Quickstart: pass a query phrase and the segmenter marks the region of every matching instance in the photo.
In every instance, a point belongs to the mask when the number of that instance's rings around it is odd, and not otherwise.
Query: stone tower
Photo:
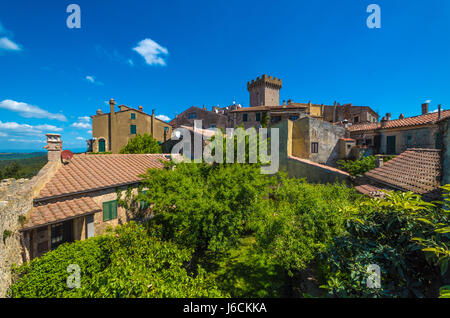
[[[249,92],[250,96],[250,107],[257,106],[279,106],[279,93],[282,86],[282,80],[275,77],[269,76],[265,74],[260,77],[257,77],[257,79],[247,83],[247,88]]]

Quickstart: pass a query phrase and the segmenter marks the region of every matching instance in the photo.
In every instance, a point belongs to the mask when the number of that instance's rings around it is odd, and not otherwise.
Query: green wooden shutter
[[[136,134],[136,125],[131,125],[130,128],[130,134]]]
[[[109,202],[104,202],[103,205],[103,221],[106,221],[110,219],[110,206]]]
[[[117,217],[117,202],[116,200],[111,202],[111,219],[116,219]]]
[[[113,200],[115,201],[104,202],[103,205],[103,221],[107,221],[109,220],[116,219],[117,217],[117,200]]]

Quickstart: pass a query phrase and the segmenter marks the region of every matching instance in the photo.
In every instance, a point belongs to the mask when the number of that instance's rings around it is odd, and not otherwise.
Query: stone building
[[[137,110],[124,105],[119,105],[119,111],[116,113],[114,98],[109,101],[110,107],[110,113],[104,113],[99,109],[96,115],[92,116],[92,134],[93,138],[90,146],[93,152],[107,152],[118,153],[128,142],[132,138],[139,134],[149,133],[157,140],[162,143],[170,138],[172,129],[171,125],[155,117],[154,109],[151,115],[144,113],[141,105]]]
[[[217,108],[213,108],[213,111],[209,111],[205,108],[201,108],[192,106],[175,117],[170,123],[173,128],[177,128],[181,126],[185,126],[194,127],[194,120],[202,120],[202,129],[219,128],[224,129],[228,127],[228,117],[224,114],[224,110],[219,111]]]
[[[378,122],[379,115],[368,106],[354,106],[351,104],[345,104],[341,106],[340,104],[335,102],[333,106],[328,105],[324,105],[323,114],[323,120],[329,122],[333,123],[344,122],[356,124],[361,123],[374,123]]]
[[[442,185],[450,184],[450,116],[447,117],[440,120],[438,122],[440,130],[439,132],[441,139],[442,150],[441,154],[442,172],[443,170],[442,177]]]
[[[391,120],[391,114],[388,113],[380,122],[374,123],[356,124],[348,127],[351,138],[356,139],[358,145],[364,145],[372,148],[374,153],[383,154],[399,154],[409,148],[435,148],[439,149],[441,145],[439,128],[437,122],[442,119],[450,116],[450,110],[442,110],[440,106],[438,112],[428,113],[428,103],[422,104],[422,115],[406,118],[402,115],[397,120]]]
[[[355,144],[350,140],[344,138],[345,133],[345,129],[320,120],[306,117],[295,121],[287,120],[279,123],[272,128],[279,128],[279,156],[280,170],[286,171],[290,177],[305,178],[310,182],[315,183],[333,183],[336,181],[350,183],[350,175],[347,173],[329,165],[339,158],[346,158],[347,154],[347,147],[340,147],[342,142],[347,143],[352,147]]]
[[[140,175],[146,173],[147,169],[162,169],[164,166],[162,162],[171,160],[171,156],[162,154],[106,154],[102,155],[86,154],[76,155],[62,163],[61,156],[61,141],[59,136],[48,135],[48,159],[53,168],[46,176],[46,181],[40,189],[32,197],[32,207],[21,230],[24,248],[29,259],[38,257],[47,252],[56,248],[62,243],[86,239],[103,233],[107,226],[114,226],[124,223],[133,218],[131,214],[117,204],[118,196],[118,191],[122,194],[131,186],[135,192],[141,180]]]
[[[249,91],[250,103],[249,102],[250,107],[259,106],[275,106],[280,104],[279,92],[282,87],[282,80],[275,77],[269,76],[265,74],[260,77],[247,83],[247,90]]]

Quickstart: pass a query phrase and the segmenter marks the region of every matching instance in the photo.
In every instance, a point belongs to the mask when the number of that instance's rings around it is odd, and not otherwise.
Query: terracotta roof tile
[[[394,128],[407,127],[421,125],[429,124],[433,124],[437,122],[442,119],[450,117],[450,110],[443,110],[441,113],[441,117],[439,120],[437,112],[401,119],[387,121],[382,123],[381,122],[375,123],[358,124],[349,126],[348,128],[350,132],[369,130],[379,129]]]
[[[355,186],[355,189],[359,192],[363,194],[367,195],[371,197],[377,198],[381,198],[385,197],[386,193],[382,192],[382,190],[387,190],[385,189],[368,184],[364,184],[364,185]]]
[[[301,162],[327,170],[331,172],[338,173],[346,176],[350,176],[349,173],[346,172],[332,167],[327,165],[317,163],[307,159],[300,158],[293,156],[288,156],[289,159],[295,160]]]
[[[365,173],[366,176],[374,180],[403,191],[411,191],[418,194],[427,194],[435,192],[439,190],[440,184],[441,172],[440,151],[435,149],[409,149],[382,165],[383,166]]]
[[[162,169],[164,164],[159,160],[166,161],[170,161],[170,155],[158,154],[117,154],[91,155],[81,154],[73,157],[70,163],[62,166],[59,169],[51,179],[44,187],[36,199],[41,200],[52,197],[59,196],[111,187],[138,182],[142,179],[138,175],[142,175],[150,168]]]
[[[89,197],[80,197],[82,198],[69,199],[52,203],[49,203],[33,207],[30,216],[27,221],[22,230],[26,230],[46,224],[54,223],[90,213],[100,212],[101,208]]]

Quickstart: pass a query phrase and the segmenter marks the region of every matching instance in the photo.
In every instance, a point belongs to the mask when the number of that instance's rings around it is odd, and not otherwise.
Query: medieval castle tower
[[[247,83],[247,88],[249,92],[250,96],[250,107],[259,106],[279,106],[280,102],[279,93],[282,86],[282,80],[275,77],[269,76],[265,74],[260,77],[257,77],[257,79]]]

